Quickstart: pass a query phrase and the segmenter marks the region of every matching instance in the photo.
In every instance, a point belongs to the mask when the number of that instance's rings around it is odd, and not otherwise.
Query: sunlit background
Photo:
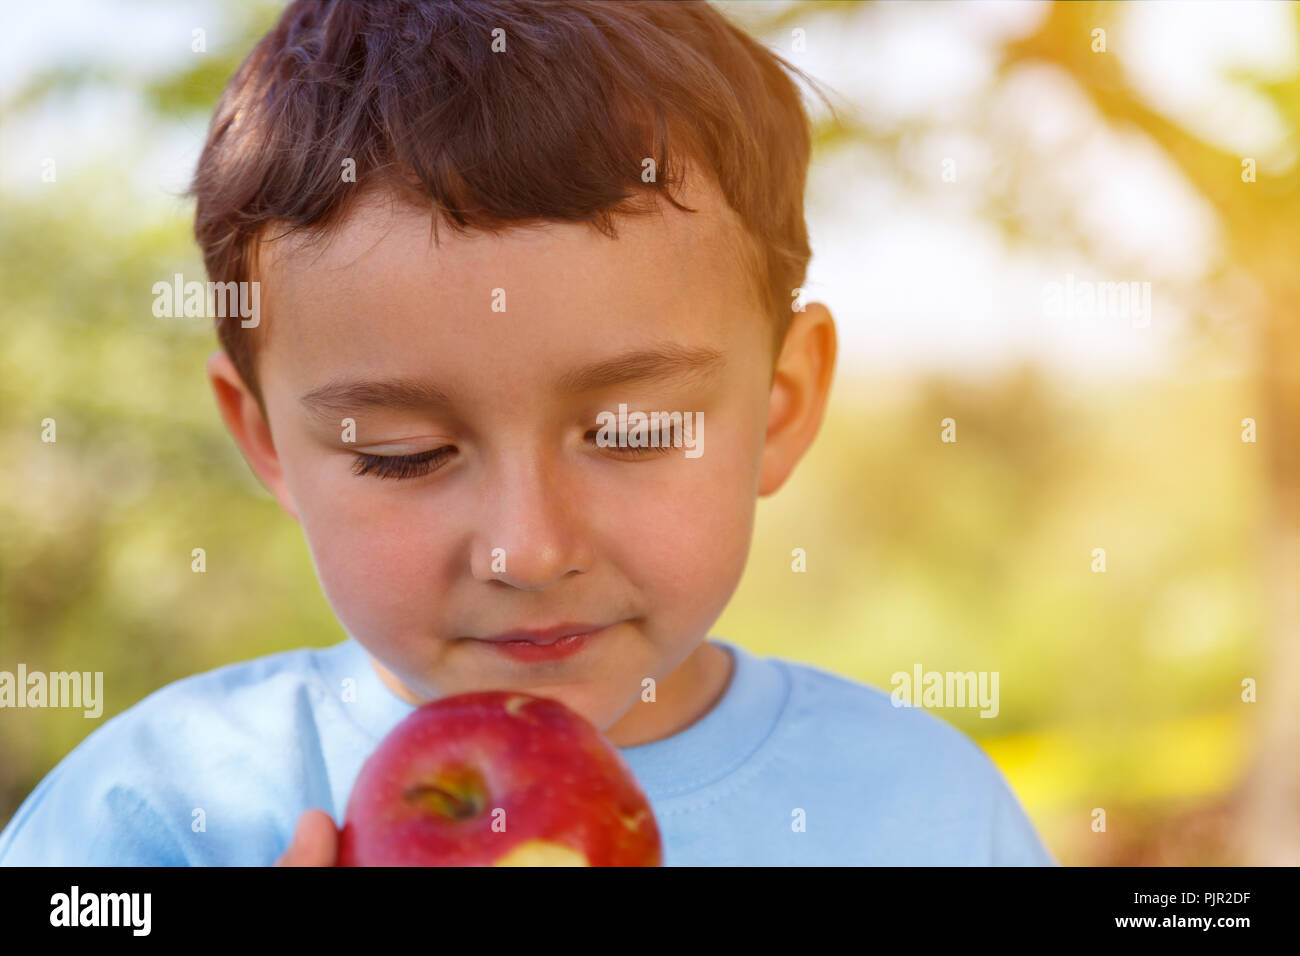
[[[827,424],[804,464],[778,496],[762,500],[748,572],[714,633],[759,652],[806,662],[889,690],[895,671],[998,671],[999,714],[952,708],[935,712],[976,739],[999,765],[1059,860],[1067,864],[1300,863],[1300,66],[1300,6],[1283,3],[731,3],[722,10],[829,89],[839,122],[810,96],[818,130],[806,207],[814,254],[804,297],[827,302],[837,317],[842,350]],[[216,337],[204,320],[153,317],[153,282],[203,274],[185,191],[218,93],[237,64],[279,13],[276,3],[116,2],[26,4],[8,13],[0,59],[0,669],[104,671],[106,719],[176,678],[242,659],[345,637],[321,594],[301,532],[256,481],[223,428],[202,369]],[[53,709],[0,711],[0,822],[98,721]],[[1146,315],[1058,309],[1060,290],[1107,283],[1150,284]],[[192,548],[207,549],[207,573],[191,572]],[[44,418],[57,420],[58,443],[40,441]],[[956,443],[941,441],[943,419],[955,422]],[[792,571],[794,549],[806,552],[806,573]]]

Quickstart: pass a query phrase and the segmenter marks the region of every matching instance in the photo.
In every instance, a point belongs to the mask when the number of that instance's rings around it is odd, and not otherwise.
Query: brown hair
[[[810,251],[802,204],[811,141],[808,120],[791,72],[821,92],[814,81],[731,24],[703,2],[599,2],[499,3],[476,0],[423,0],[419,2],[327,2],[296,0],[240,66],[218,103],[190,191],[197,199],[195,234],[212,282],[251,281],[256,268],[256,250],[269,224],[326,229],[364,190],[380,184],[427,206],[456,230],[500,230],[530,220],[586,222],[614,237],[613,215],[643,211],[636,200],[662,193],[676,208],[685,209],[664,187],[681,183],[690,157],[711,177],[745,226],[763,302],[772,320],[777,353],[791,320],[791,292],[803,282]],[[258,328],[244,330],[236,319],[217,320],[218,338],[265,414],[256,361]],[[341,179],[346,159],[355,161],[356,184]],[[655,181],[642,181],[645,158],[655,159]],[[492,51],[503,37],[505,52]]]

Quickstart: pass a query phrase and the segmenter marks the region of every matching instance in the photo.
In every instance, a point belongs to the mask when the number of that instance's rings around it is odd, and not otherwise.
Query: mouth
[[[527,643],[537,646],[549,646],[571,637],[587,635],[601,630],[610,625],[598,624],[579,624],[563,623],[549,627],[538,629],[519,629],[487,637],[475,639],[491,643]]]
[[[566,623],[542,629],[520,629],[474,640],[516,660],[529,661],[551,660],[575,654],[588,645],[593,639],[611,629],[614,625],[570,624]]]

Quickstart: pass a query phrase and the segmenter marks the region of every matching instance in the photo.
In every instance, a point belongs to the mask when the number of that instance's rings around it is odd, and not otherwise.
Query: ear
[[[837,354],[837,337],[833,317],[822,303],[808,303],[802,312],[796,313],[784,341],[774,374],[758,491],[761,496],[770,495],[782,486],[815,437],[820,427],[829,395]]]
[[[257,401],[224,351],[218,350],[209,356],[206,367],[219,410],[228,430],[241,450],[245,459],[261,482],[277,500],[283,510],[295,520],[299,520],[297,508],[288,489],[268,425]]]

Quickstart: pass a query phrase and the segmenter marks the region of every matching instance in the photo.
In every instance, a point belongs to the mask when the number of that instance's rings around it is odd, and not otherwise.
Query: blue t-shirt
[[[720,702],[697,722],[670,738],[620,750],[652,804],[664,843],[664,865],[1055,865],[997,767],[971,739],[925,710],[893,706],[888,693],[810,666],[754,654],[715,637],[734,656],[733,676]],[[277,653],[176,681],[104,723],[67,755],[35,788],[0,835],[0,865],[267,865],[286,850],[300,813],[322,807],[341,825],[352,786],[362,764],[383,736],[414,709],[381,683],[361,645],[351,638],[333,647]]]

